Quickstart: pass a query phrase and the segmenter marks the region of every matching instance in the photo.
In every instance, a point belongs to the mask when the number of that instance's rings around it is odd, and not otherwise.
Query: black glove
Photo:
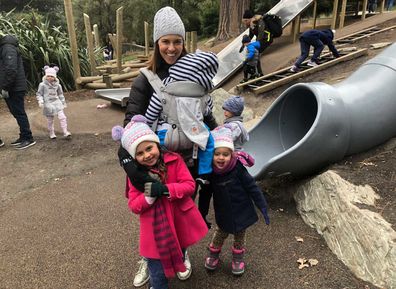
[[[244,46],[243,43],[239,50],[239,53],[242,53],[244,49]]]
[[[163,195],[169,195],[169,192],[167,187],[160,182],[156,181],[152,182],[146,182],[144,185],[144,195],[148,197],[160,197]]]
[[[155,182],[156,180],[151,177],[148,173],[147,169],[143,167],[138,167],[138,165],[128,152],[129,151],[125,150],[121,145],[118,151],[118,155],[120,162],[121,165],[124,169],[129,179],[135,188],[137,188],[139,191],[144,192],[144,184],[148,182]]]

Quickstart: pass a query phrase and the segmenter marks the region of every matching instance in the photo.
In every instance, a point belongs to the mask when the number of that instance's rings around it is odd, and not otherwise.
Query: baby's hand
[[[67,104],[65,103],[63,103],[63,107],[66,108],[67,108]]]
[[[41,109],[44,105],[43,102],[39,102],[38,104]]]

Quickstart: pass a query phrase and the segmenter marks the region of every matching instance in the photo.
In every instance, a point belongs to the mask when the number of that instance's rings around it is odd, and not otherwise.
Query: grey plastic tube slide
[[[388,140],[396,135],[396,45],[395,43],[374,58],[365,63],[349,77],[340,83],[335,85],[317,82],[296,84],[284,91],[271,106],[259,122],[250,132],[250,140],[243,148],[255,157],[257,163],[248,171],[257,179],[284,175],[301,176],[312,174],[331,163],[341,160],[346,156],[367,150]]]

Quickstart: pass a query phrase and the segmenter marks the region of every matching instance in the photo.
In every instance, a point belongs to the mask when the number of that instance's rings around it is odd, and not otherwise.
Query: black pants
[[[24,102],[25,91],[9,91],[9,97],[5,99],[7,105],[11,113],[14,117],[19,125],[20,131],[20,140],[31,140],[33,139],[28,118],[25,111]]]
[[[261,66],[261,56],[265,49],[269,47],[272,44],[273,40],[271,36],[270,41],[266,41],[262,40],[260,42],[259,56],[257,64],[257,71],[260,76],[263,75],[263,74]]]

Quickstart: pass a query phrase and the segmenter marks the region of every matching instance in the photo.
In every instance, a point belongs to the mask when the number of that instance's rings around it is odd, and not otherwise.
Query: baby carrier
[[[198,148],[205,151],[207,145],[210,133],[203,121],[205,111],[208,109],[207,104],[209,97],[204,87],[194,82],[186,80],[184,81],[176,81],[169,83],[165,86],[159,77],[151,71],[146,68],[139,69],[146,77],[161,101],[163,108],[159,119],[167,124],[166,130],[157,131],[162,144],[166,146],[169,151],[181,151],[191,149],[193,150],[193,158],[196,159],[198,154]]]

